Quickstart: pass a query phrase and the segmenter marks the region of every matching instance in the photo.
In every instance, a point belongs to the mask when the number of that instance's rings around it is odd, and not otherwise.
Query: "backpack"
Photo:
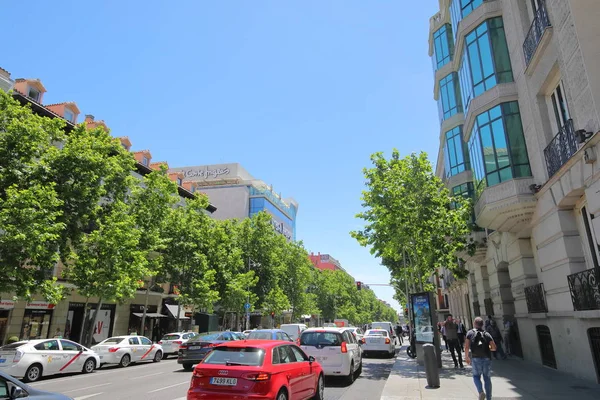
[[[472,330],[476,333],[471,339],[471,345],[472,357],[478,358],[489,357],[491,356],[489,346],[489,339],[485,337],[485,332],[480,330]]]

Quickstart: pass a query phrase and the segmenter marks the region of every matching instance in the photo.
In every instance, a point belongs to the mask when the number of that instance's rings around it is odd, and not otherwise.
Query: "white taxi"
[[[43,376],[58,374],[79,372],[92,373],[100,364],[100,358],[95,352],[75,342],[64,339],[36,339],[38,340],[22,341],[13,343],[0,347],[0,371],[25,381],[32,382],[36,381]]]
[[[391,358],[395,356],[395,347],[393,338],[390,338],[388,330],[383,329],[372,329],[366,331],[362,339],[362,350],[365,357],[369,354],[377,353],[386,355]]]
[[[362,371],[362,351],[356,338],[350,328],[340,328],[326,327],[324,328],[310,328],[302,332],[300,338],[300,346],[308,356],[313,356],[319,363],[322,366],[323,372],[326,376],[344,376],[348,384],[353,383],[356,377],[360,375]]]
[[[125,335],[108,338],[91,348],[100,356],[100,365],[111,364],[117,364],[122,367],[128,367],[131,363],[149,361],[158,362],[162,360],[163,350],[160,344],[153,344],[151,340],[143,336],[129,335]]]
[[[166,359],[169,355],[173,355],[177,356],[180,345],[186,343],[191,338],[198,334],[191,332],[177,332],[165,334],[157,343],[162,346],[163,352],[163,359]]]

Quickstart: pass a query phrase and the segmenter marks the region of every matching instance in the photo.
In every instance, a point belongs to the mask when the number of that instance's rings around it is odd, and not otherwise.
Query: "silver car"
[[[166,359],[170,355],[177,356],[180,345],[187,343],[187,341],[198,334],[191,332],[175,332],[166,334],[158,341],[158,344],[162,346],[163,350],[163,359]]]

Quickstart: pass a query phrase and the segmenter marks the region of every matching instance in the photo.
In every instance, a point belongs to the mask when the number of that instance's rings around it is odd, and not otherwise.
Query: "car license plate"
[[[210,383],[214,385],[227,386],[233,386],[237,385],[237,378],[230,378],[215,377],[211,378]]]
[[[189,346],[188,349],[191,350],[198,350],[202,348],[202,346]]]
[[[369,338],[368,343],[375,344],[381,343],[380,342],[380,340],[378,339],[370,339]]]
[[[327,360],[327,357],[316,357],[317,361],[323,361]]]

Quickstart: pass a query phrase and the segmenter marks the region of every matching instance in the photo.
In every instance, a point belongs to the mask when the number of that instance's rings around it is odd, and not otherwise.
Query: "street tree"
[[[310,261],[308,253],[301,242],[287,242],[284,238],[282,244],[284,248],[283,254],[285,269],[280,281],[284,292],[289,300],[292,314],[292,320],[295,320],[304,314],[313,314],[316,310],[315,296],[308,292],[308,288],[313,279],[314,267]]]

